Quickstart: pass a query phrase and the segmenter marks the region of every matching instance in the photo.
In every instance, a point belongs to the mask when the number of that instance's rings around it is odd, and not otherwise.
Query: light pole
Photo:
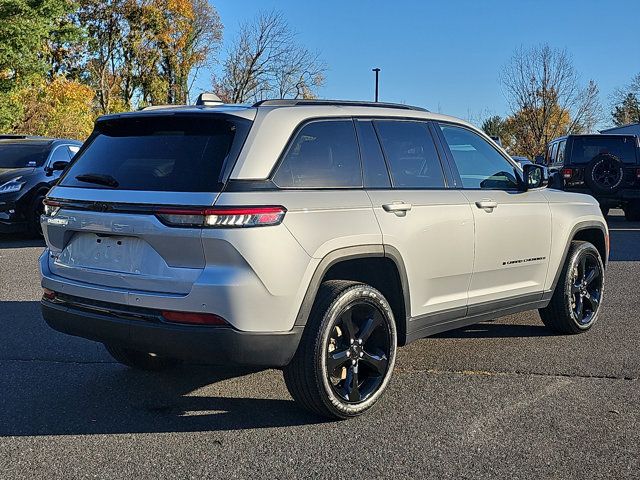
[[[373,68],[372,71],[375,72],[375,102],[378,102],[378,94],[379,88],[378,90],[379,82],[379,73],[381,69],[379,68]]]

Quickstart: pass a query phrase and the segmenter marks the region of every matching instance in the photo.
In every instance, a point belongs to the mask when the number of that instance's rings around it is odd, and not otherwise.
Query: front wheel
[[[43,236],[40,220],[42,214],[44,214],[44,206],[45,192],[41,192],[36,195],[31,202],[27,216],[27,231],[30,236],[39,238]]]
[[[597,320],[603,298],[604,278],[604,265],[599,252],[591,243],[583,241],[572,241],[567,258],[549,305],[539,311],[542,321],[547,327],[556,332],[566,334],[575,334],[584,332],[591,328]]]
[[[395,361],[397,345],[397,332],[394,317],[388,302],[379,291],[368,285],[350,281],[335,280],[324,282],[321,286],[298,349],[290,364],[283,369],[285,382],[292,397],[310,411],[331,419],[344,419],[358,416],[373,406],[383,393],[391,377]]]

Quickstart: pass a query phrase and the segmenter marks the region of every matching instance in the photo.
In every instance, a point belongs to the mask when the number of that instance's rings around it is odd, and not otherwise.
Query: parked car
[[[0,233],[25,231],[33,235],[41,235],[40,216],[44,208],[42,202],[47,192],[58,178],[61,172],[80,148],[82,143],[74,140],[15,135],[0,135]]]
[[[292,397],[313,412],[333,419],[361,415],[380,398],[393,372],[397,347],[429,335],[520,311],[538,309],[545,325],[559,333],[579,333],[590,329],[597,320],[602,299],[609,235],[597,202],[590,196],[546,189],[546,167],[528,164],[522,169],[481,131],[458,119],[403,105],[338,101],[270,100],[250,106],[187,107],[111,115],[98,118],[93,134],[47,198],[43,226],[48,247],[41,257],[43,318],[56,330],[101,342],[116,360],[133,368],[162,369],[180,360],[279,367]]]
[[[632,135],[612,135],[592,134],[590,135],[571,135],[555,139],[548,144],[546,155],[546,162],[551,172],[558,172],[564,180],[564,190],[590,194],[598,200],[605,217],[611,208],[622,208],[628,221],[640,221],[640,148],[637,137]]]
[[[522,169],[526,163],[527,164],[533,163],[529,158],[522,156],[511,156],[511,158],[519,164]]]

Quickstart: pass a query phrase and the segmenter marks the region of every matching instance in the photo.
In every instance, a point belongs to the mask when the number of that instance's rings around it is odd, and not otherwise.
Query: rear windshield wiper
[[[116,188],[119,186],[119,182],[111,176],[106,174],[87,173],[75,176],[75,179],[82,182],[91,183],[102,185],[114,188]]]

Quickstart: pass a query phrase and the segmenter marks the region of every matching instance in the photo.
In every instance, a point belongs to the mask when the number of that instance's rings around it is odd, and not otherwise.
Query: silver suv
[[[589,329],[597,319],[602,297],[609,236],[598,203],[590,196],[548,189],[545,168],[530,163],[521,168],[483,133],[461,120],[402,105],[333,101],[269,100],[250,106],[198,106],[158,109],[100,117],[94,132],[48,196],[42,223],[48,247],[41,257],[43,318],[56,330],[102,342],[115,359],[133,368],[158,369],[186,360],[281,367],[290,394],[305,407],[326,417],[345,418],[361,414],[378,400],[392,375],[398,346],[429,335],[524,310],[539,309],[544,324],[560,333],[578,333]]]

